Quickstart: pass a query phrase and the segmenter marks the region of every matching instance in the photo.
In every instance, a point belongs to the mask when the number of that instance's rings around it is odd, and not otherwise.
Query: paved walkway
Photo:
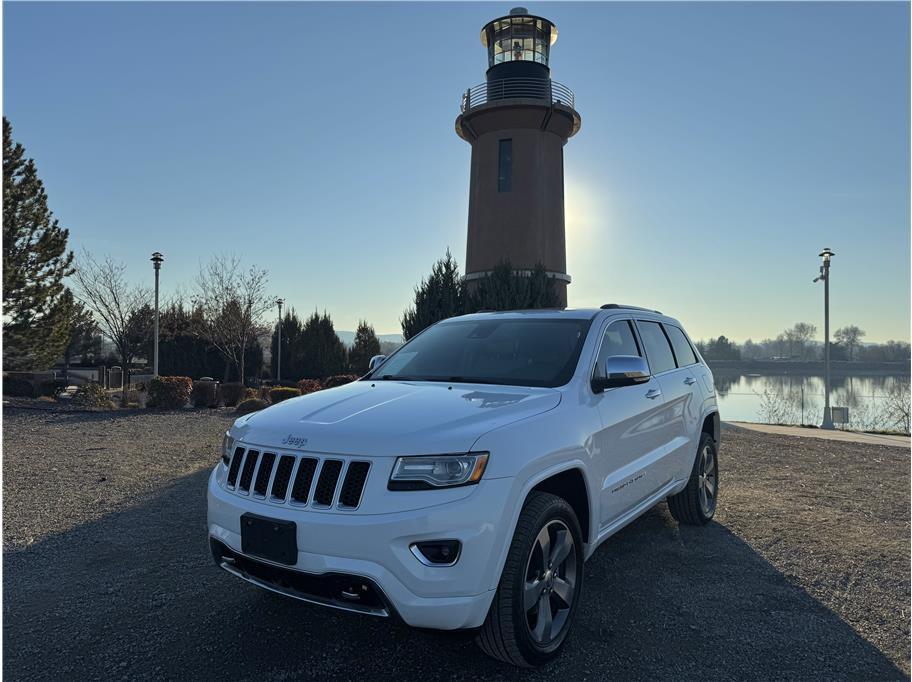
[[[819,438],[838,441],[895,446],[909,448],[912,444],[911,436],[876,434],[850,431],[832,430],[793,426],[786,426],[732,421],[726,423],[737,427],[766,433],[804,437]]]

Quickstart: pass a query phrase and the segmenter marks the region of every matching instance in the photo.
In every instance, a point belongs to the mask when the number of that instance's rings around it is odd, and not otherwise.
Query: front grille
[[[284,501],[286,496],[288,487],[295,463],[295,457],[288,455],[283,455],[280,460],[277,469],[272,489],[272,497]]]
[[[243,467],[243,469],[238,487],[242,490],[249,491],[250,486],[258,459],[259,453],[250,449],[247,453]]]
[[[233,454],[226,483],[228,488],[238,494],[256,496],[275,504],[306,505],[322,508],[331,508],[336,500],[338,509],[351,510],[359,507],[370,468],[370,462],[334,458],[322,459],[312,456],[266,452],[238,447]]]
[[[275,458],[275,453],[264,453],[262,457],[262,461],[259,468],[254,486],[254,491],[257,495],[265,496]]]
[[[340,473],[344,462],[337,460],[326,460],[323,464],[314,494],[313,503],[325,506],[330,506],[333,500]]]
[[[339,498],[339,502],[340,506],[354,508],[359,506],[361,496],[369,468],[369,463],[365,462],[356,461],[350,463],[343,483]]]

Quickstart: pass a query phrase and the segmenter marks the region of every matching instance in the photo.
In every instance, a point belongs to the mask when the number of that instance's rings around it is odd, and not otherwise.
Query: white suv
[[[382,617],[396,616],[411,626],[448,630],[478,628],[477,642],[488,655],[521,666],[540,666],[558,653],[568,634],[583,588],[583,563],[606,538],[664,499],[679,523],[706,524],[714,515],[718,490],[717,455],[720,425],[711,373],[676,320],[646,309],[610,304],[595,310],[546,310],[482,313],[453,318],[433,325],[386,358],[373,358],[371,371],[358,382],[289,400],[237,420],[226,435],[223,456],[208,483],[208,531],[213,558],[221,568],[255,585],[305,601]]]

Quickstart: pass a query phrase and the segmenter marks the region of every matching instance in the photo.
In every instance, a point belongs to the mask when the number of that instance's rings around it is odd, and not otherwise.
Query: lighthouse
[[[465,266],[468,286],[487,275],[502,261],[509,261],[517,275],[527,275],[539,262],[555,282],[562,306],[567,303],[567,286],[571,281],[566,262],[563,149],[568,139],[580,131],[581,119],[575,108],[574,94],[569,88],[551,79],[550,65],[551,49],[557,39],[557,28],[550,20],[530,14],[526,8],[518,7],[486,24],[481,31],[481,41],[488,53],[488,66],[485,82],[463,92],[460,113],[455,122],[456,133],[471,145],[471,160],[467,247]]]

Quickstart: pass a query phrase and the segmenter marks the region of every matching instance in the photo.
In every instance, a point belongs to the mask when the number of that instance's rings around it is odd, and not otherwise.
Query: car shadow
[[[300,603],[256,589],[215,568],[209,554],[206,537],[205,489],[208,472],[202,471],[183,478],[137,505],[22,549],[4,552],[4,672],[10,679],[87,678],[162,679],[465,679],[669,679],[906,679],[906,675],[845,622],[780,573],[747,544],[716,522],[704,528],[677,527],[662,504],[606,542],[586,565],[584,594],[575,628],[560,659],[543,670],[524,673],[484,657],[467,635],[419,632],[391,620],[350,614]]]

